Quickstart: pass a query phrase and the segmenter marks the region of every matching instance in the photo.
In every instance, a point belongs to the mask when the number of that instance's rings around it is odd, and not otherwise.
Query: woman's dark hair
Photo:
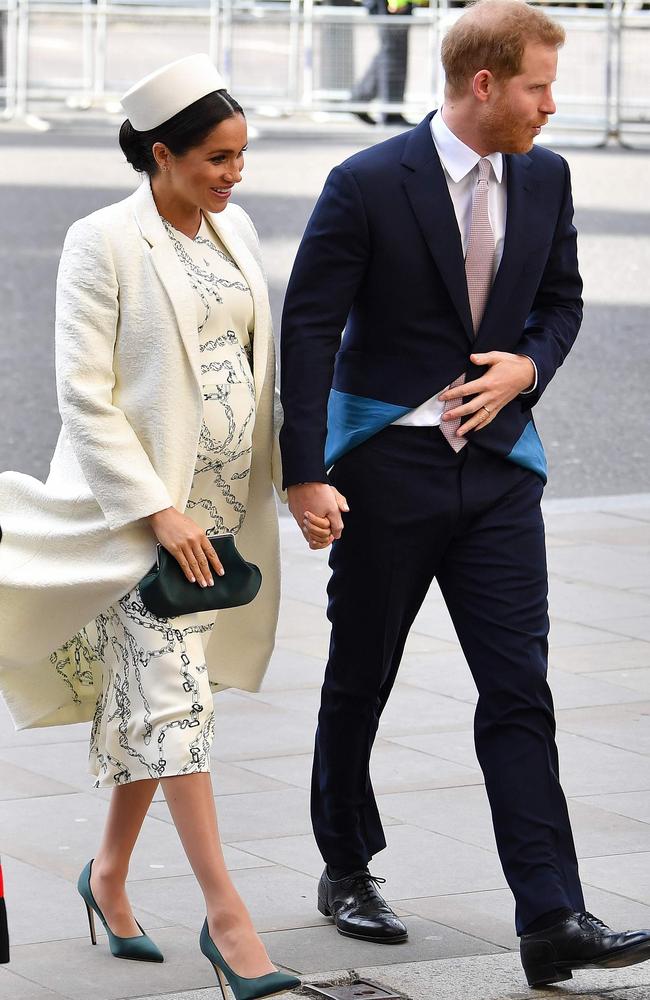
[[[225,90],[217,90],[199,99],[154,129],[143,131],[135,130],[128,119],[123,122],[119,134],[119,142],[127,160],[135,170],[152,176],[158,172],[158,167],[152,152],[153,145],[157,142],[163,143],[176,156],[182,156],[191,149],[200,145],[212,130],[222,122],[237,115],[245,116],[243,110],[237,101]]]

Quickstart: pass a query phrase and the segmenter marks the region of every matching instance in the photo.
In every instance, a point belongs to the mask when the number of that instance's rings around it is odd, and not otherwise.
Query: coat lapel
[[[474,340],[460,234],[443,169],[431,135],[430,121],[433,116],[429,115],[409,135],[401,162],[408,171],[404,180],[404,187],[430,252],[443,279],[470,341]]]
[[[193,292],[182,265],[178,259],[162,222],[151,191],[150,181],[145,180],[134,194],[135,216],[142,234],[151,247],[151,260],[173,307],[180,333],[198,383],[200,386],[200,356],[197,332],[196,306]],[[270,314],[265,280],[260,268],[237,228],[230,211],[226,209],[223,213],[209,215],[209,222],[234,259],[249,285],[253,299],[256,330],[259,334],[253,336],[253,362],[256,398],[257,403],[263,387],[269,348]]]
[[[229,207],[222,213],[209,215],[209,221],[237,264],[250,287],[254,305],[253,364],[253,373],[255,386],[256,404],[259,402],[265,379],[270,341],[271,321],[266,281],[260,267],[251,251],[238,231],[235,221],[236,217],[232,215]]]
[[[185,271],[176,254],[162,222],[152,194],[149,179],[143,182],[134,195],[135,211],[136,220],[144,238],[151,245],[150,257],[175,313],[179,331],[190,361],[194,375],[199,385],[200,359],[197,331],[197,314],[193,291],[188,281]]]
[[[506,228],[502,258],[496,275],[477,337],[477,342],[485,330],[489,331],[493,318],[504,314],[505,307],[514,290],[519,271],[524,259],[527,234],[530,230],[529,196],[532,189],[532,184],[528,171],[531,161],[527,155],[509,155],[504,156],[505,176],[507,188]]]

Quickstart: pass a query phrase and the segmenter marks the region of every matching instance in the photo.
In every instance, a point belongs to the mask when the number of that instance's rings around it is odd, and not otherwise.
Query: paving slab
[[[650,666],[643,667],[631,668],[626,666],[622,669],[608,671],[599,673],[599,677],[608,683],[626,687],[645,695],[646,699],[650,694]]]
[[[334,967],[356,968],[362,963],[369,961],[378,966],[401,965],[405,962],[433,959],[447,955],[486,955],[501,950],[497,946],[419,917],[412,917],[409,921],[409,938],[407,942],[388,946],[358,941],[340,935],[333,926],[303,928],[289,932],[275,932],[264,935],[265,944],[275,960],[299,973],[314,972],[326,972]]]
[[[600,624],[603,629],[612,631],[630,638],[635,638],[650,642],[650,616],[641,616],[629,617],[621,616],[617,618],[604,618]]]
[[[6,966],[0,966],[0,997],[4,1000],[67,1000],[68,995],[51,990],[15,973]]]
[[[79,741],[88,747],[90,735],[90,723],[82,723],[73,725],[28,729],[16,731],[7,708],[0,697],[0,747],[24,747],[36,745],[48,745],[53,743]]]
[[[416,914],[433,921],[447,925],[505,948],[518,950],[519,942],[514,929],[514,901],[509,889],[474,892],[397,900],[395,905],[403,912]],[[623,930],[633,927],[650,927],[650,902],[646,905],[584,883],[584,889],[587,907],[612,927]]]
[[[322,686],[325,667],[325,660],[318,657],[310,656],[287,649],[277,644],[262,685],[262,692],[295,690],[314,687],[318,688]]]
[[[648,546],[634,546],[606,545],[602,543],[597,544],[583,545],[570,544],[565,546],[553,547],[549,550],[548,566],[551,579],[555,584],[555,577],[611,587],[619,587],[623,590],[650,587],[650,563]]]
[[[2,856],[7,855],[76,883],[79,874],[99,842],[107,812],[107,803],[101,797],[80,793],[70,795],[14,800],[2,805],[3,825],[0,841]],[[145,820],[130,865],[130,877],[136,879],[189,874],[191,870],[173,825],[156,818],[151,811]],[[225,853],[228,865],[234,869],[242,866],[258,866],[259,862],[242,852],[226,846]]]
[[[557,709],[629,703],[646,700],[650,692],[650,667],[637,670],[612,670],[612,659],[607,673],[583,673],[562,670],[552,654],[548,677]],[[401,683],[475,705],[477,698],[477,690],[462,652],[454,653],[414,654],[406,658],[400,667],[399,676]]]
[[[322,634],[329,635],[329,623],[323,612],[322,601],[317,604],[309,603],[303,600],[296,600],[285,596],[281,604],[278,626],[277,636],[280,640],[292,637],[324,633]],[[645,601],[642,596],[638,600]]]
[[[586,672],[591,673],[621,668],[628,670],[650,667],[650,643],[642,640],[625,640],[611,643],[566,647],[553,646],[550,653],[550,663],[563,671],[579,673]]]
[[[324,664],[327,660],[329,648],[329,634],[324,634],[309,635],[282,639],[279,645],[283,648],[321,659]],[[414,630],[410,633],[405,646],[405,653],[434,652],[447,648],[451,645],[451,640],[456,638],[454,632],[444,628],[448,637],[443,636],[427,635]],[[598,630],[588,629],[589,638],[583,641],[593,641],[598,635]],[[620,640],[620,635],[612,635],[612,641]]]
[[[381,808],[403,822],[494,851],[496,847],[487,796],[483,787],[474,786],[463,788],[421,790],[379,796],[378,801]],[[606,853],[621,854],[650,851],[650,824],[604,811],[581,800],[569,799],[569,806],[578,858],[598,857]]]
[[[6,897],[10,915],[11,948],[20,945],[74,938],[79,939],[89,936],[87,916],[85,906],[76,889],[76,882],[72,882],[41,868],[21,862],[4,854],[2,860],[6,889]],[[146,929],[151,929],[174,923],[173,919],[158,916],[155,911],[142,907],[135,900],[135,916]],[[96,928],[98,937],[106,937],[103,925],[97,919]]]
[[[291,712],[265,703],[258,699],[225,692],[215,697],[215,738],[211,753],[213,757],[230,762],[289,753],[304,753],[313,751],[314,719],[297,712]]]
[[[210,964],[200,952],[198,942],[199,928],[194,932],[182,926],[171,926],[156,929],[155,939],[166,959],[160,964],[115,960],[103,940],[99,938],[97,947],[92,946],[88,938],[21,945],[11,949],[11,971],[72,1000],[117,1000],[142,994],[214,986],[214,972]]]
[[[581,623],[601,625],[606,628],[606,621],[612,623],[619,615],[624,618],[650,616],[650,599],[618,587],[584,583],[577,581],[564,580],[554,576],[549,583],[549,609],[551,617],[557,614],[567,619],[567,608],[571,607],[571,619]],[[622,562],[627,553],[621,553]]]
[[[387,848],[374,858],[370,869],[387,880],[381,891],[388,898],[393,899],[503,887],[505,883],[497,857],[493,851],[407,824],[386,826]],[[301,838],[279,838],[275,840],[238,842],[239,849],[254,852],[277,864],[294,867],[316,877],[320,876],[324,865],[319,854],[309,843],[309,837]]]
[[[584,797],[579,800],[595,806],[602,810],[610,811],[622,816],[626,816],[650,824],[650,795],[646,789],[645,791],[614,793]]]
[[[28,798],[36,796],[63,795],[74,793],[76,789],[70,784],[47,778],[13,762],[6,757],[1,757],[0,762],[0,801],[21,798]],[[18,751],[19,759],[23,759],[23,751]],[[65,774],[67,780],[69,775]]]
[[[250,793],[216,798],[221,836],[225,843],[244,839],[253,833],[261,839],[290,836],[310,832],[309,799],[301,789],[282,788],[278,790]],[[150,814],[169,824],[173,822],[166,803],[154,803],[150,809]]]
[[[26,774],[24,788],[33,787],[32,795],[62,794],[78,791],[90,792],[94,796],[110,798],[111,790],[104,788],[97,789],[93,788],[95,777],[87,771],[87,746],[82,741],[53,743],[45,751],[42,745],[0,749],[0,799],[18,796],[5,794],[6,787],[15,787],[17,783],[15,774],[20,768]],[[280,783],[268,778],[248,772],[226,762],[213,760],[212,769],[215,791],[220,795],[238,794],[242,792],[263,791],[281,787]],[[165,798],[160,787],[156,794],[157,801]],[[60,777],[65,777],[65,785],[60,782]]]
[[[371,773],[374,790],[377,794],[428,788],[483,784],[483,778],[479,768],[471,768],[398,745],[379,738],[374,745],[371,763]],[[271,758],[242,762],[242,767],[304,789],[310,789],[313,758],[311,754]]]
[[[631,854],[611,855],[586,859],[581,862],[581,875],[587,883],[610,891],[645,904],[650,900],[650,851]]]
[[[561,647],[613,643],[619,643],[623,638],[628,638],[615,628],[608,628],[601,622],[598,627],[582,624],[567,618],[567,608],[562,608],[560,613],[556,614],[552,619],[550,625],[549,641],[551,650],[556,646]]]
[[[584,795],[611,792],[644,790],[650,784],[647,757],[633,749],[627,750],[598,741],[598,724],[591,725],[591,720],[598,709],[592,709],[560,713],[560,730],[557,735],[562,786],[567,795]],[[390,737],[391,742],[450,760],[468,767],[478,768],[473,731],[465,730],[448,733],[429,733],[410,736]],[[635,738],[616,728],[616,735],[631,748],[635,746]],[[565,719],[568,726],[585,730],[591,735],[579,736],[571,732],[564,732]],[[610,709],[610,713],[602,712],[603,728],[615,709]],[[623,728],[630,716],[620,723]],[[597,755],[597,766],[593,766]]]
[[[650,524],[646,518],[638,517],[622,516],[616,513],[598,511],[573,513],[558,513],[545,508],[545,520],[547,537],[555,536],[567,539],[574,545],[579,542],[589,542],[607,546],[625,547],[650,546]]]
[[[464,728],[472,722],[474,714],[473,705],[401,683],[398,687],[394,688],[387,706],[382,715],[379,733],[386,736],[406,731],[413,732],[426,730]],[[302,713],[307,716],[313,728],[320,702],[320,691],[312,689],[287,692],[259,693],[257,699],[271,705]],[[628,692],[630,700],[634,700],[634,693]]]
[[[603,1000],[603,995],[614,988],[624,992],[630,987],[641,991],[650,989],[650,968],[647,963],[626,969],[611,971],[584,970],[576,973],[572,981],[564,982],[558,987],[536,989],[533,994],[528,988],[518,956],[510,952],[493,955],[404,964],[399,967],[383,966],[358,966],[354,969],[359,976],[396,989],[411,1000],[474,1000],[528,1000],[545,997],[580,996],[582,1000]]]
[[[279,865],[267,865],[266,867],[232,872],[233,880],[249,909],[258,932],[324,925],[330,922],[318,912],[315,904],[317,884],[314,878]],[[205,906],[202,894],[193,876],[146,880],[129,884],[130,898],[143,909],[199,933],[205,916]]]
[[[599,756],[599,766],[603,745],[620,748],[638,754],[650,755],[650,700],[636,704],[563,710],[557,713],[558,727],[567,732],[584,737],[596,744]],[[646,775],[648,770],[643,770],[641,774]],[[627,777],[622,775],[623,781]]]

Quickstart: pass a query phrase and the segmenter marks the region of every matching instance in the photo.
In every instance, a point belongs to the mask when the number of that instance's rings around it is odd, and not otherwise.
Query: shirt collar
[[[441,107],[431,120],[431,129],[433,140],[444,168],[454,182],[458,184],[478,163],[482,157],[463,142],[452,132],[443,119]],[[497,182],[501,183],[503,175],[503,153],[495,152],[486,157],[491,163]]]

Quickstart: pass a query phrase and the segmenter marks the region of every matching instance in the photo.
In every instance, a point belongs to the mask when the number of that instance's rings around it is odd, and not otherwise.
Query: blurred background
[[[420,5],[401,0],[317,2],[310,0],[97,0],[0,0],[0,396],[0,469],[12,468],[44,478],[59,427],[53,377],[54,285],[64,233],[74,220],[129,193],[139,181],[118,150],[119,95],[139,77],[168,61],[199,51],[209,52],[247,112],[251,137],[244,178],[236,199],[250,212],[261,236],[269,276],[276,329],[295,250],[315,200],[331,167],[356,151],[415,123],[441,102],[444,83],[439,59],[440,39],[464,6],[457,0]],[[572,169],[581,265],[585,281],[585,325],[572,353],[535,412],[552,466],[547,496],[567,497],[650,492],[650,439],[645,401],[650,377],[650,193],[650,0],[591,2],[545,5],[567,30],[555,92],[559,111],[541,139],[566,156]]]

